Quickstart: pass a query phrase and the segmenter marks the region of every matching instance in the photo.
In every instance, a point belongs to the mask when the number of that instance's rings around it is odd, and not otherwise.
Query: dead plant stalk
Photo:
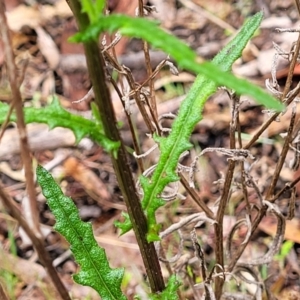
[[[15,109],[17,118],[17,126],[19,135],[21,155],[24,166],[25,171],[26,183],[26,188],[28,199],[24,198],[24,201],[29,201],[30,218],[32,223],[30,225],[34,231],[37,236],[41,236],[39,225],[36,196],[34,178],[32,166],[31,151],[28,142],[26,127],[24,119],[22,99],[19,87],[18,78],[18,72],[16,67],[14,55],[8,26],[5,14],[5,5],[3,0],[0,0],[0,12],[1,36],[4,44],[4,48],[9,80],[12,96],[12,106]]]
[[[17,124],[20,140],[21,155],[23,162],[25,171],[26,183],[26,188],[29,200],[29,206],[31,217],[30,226],[28,223],[23,217],[12,199],[4,192],[3,187],[0,186],[0,197],[2,200],[4,205],[30,238],[36,250],[41,261],[48,272],[56,288],[62,299],[67,300],[71,300],[55,269],[52,265],[52,262],[46,250],[45,250],[42,236],[40,232],[36,198],[35,186],[32,165],[32,160],[30,154],[30,148],[28,142],[25,122],[24,120],[22,99],[19,87],[17,71],[10,35],[5,13],[5,5],[3,0],[0,0],[0,24],[1,36],[3,41],[7,68],[12,96],[12,105],[15,109],[17,118]]]
[[[273,196],[274,190],[281,170],[286,157],[288,145],[292,136],[293,122],[294,119],[292,117],[291,123],[288,134],[285,141],[281,155],[276,167],[273,177],[272,182],[267,192],[266,199],[268,201],[273,202],[278,198]],[[282,97],[282,101],[286,100],[286,104],[289,105],[294,99],[296,95],[295,95],[288,99],[286,99],[286,96],[289,91],[291,84],[293,75],[293,71],[296,64],[299,53],[300,47],[300,36],[299,34],[294,54],[292,59],[289,70],[288,76]],[[249,149],[255,142],[260,136],[267,127],[278,117],[279,113],[276,113],[265,122],[253,137],[243,149]],[[228,271],[231,272],[234,268],[240,257],[248,244],[249,238],[245,243],[241,244],[233,259],[230,262],[228,266]],[[255,231],[259,224],[265,215],[268,208],[265,204],[259,211],[257,216],[253,222],[251,228],[251,236]],[[234,166],[229,166],[226,177],[231,177],[231,173]],[[295,185],[296,180],[290,185],[284,189],[290,188]],[[276,195],[277,196],[281,195],[281,192]]]

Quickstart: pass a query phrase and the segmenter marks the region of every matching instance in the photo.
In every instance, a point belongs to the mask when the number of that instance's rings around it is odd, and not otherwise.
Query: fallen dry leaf
[[[54,6],[49,5],[37,6],[39,5],[29,6],[23,4],[19,5],[14,9],[8,12],[7,13],[7,18],[8,24],[10,29],[17,32],[25,25],[34,28],[43,24],[55,16],[59,16],[65,18],[72,16],[72,13],[66,1],[62,0],[58,0]]]
[[[47,61],[48,64],[51,70],[55,70],[57,67],[60,61],[60,54],[58,48],[51,37],[42,27],[38,26],[35,29],[35,30],[38,36],[37,42],[40,50],[43,55]]]
[[[113,207],[119,209],[124,209],[124,205],[119,204],[110,202],[111,196],[107,188],[107,187],[95,173],[84,165],[84,164],[74,157],[70,157],[64,162],[63,166],[65,171],[65,175],[73,177],[77,181],[81,184],[87,193],[103,207],[109,208]]]
[[[12,273],[16,275],[23,283],[23,284],[39,290],[41,295],[48,295],[47,297],[38,299],[60,299],[47,274],[44,268],[39,264],[32,261],[23,259],[10,254],[1,250],[0,253],[0,261],[1,269]],[[86,297],[95,300],[99,299],[98,294],[94,290],[89,287],[85,287],[77,284],[72,280],[69,274],[65,274],[62,279],[64,283],[67,287],[70,292],[74,297],[73,299],[86,299]],[[34,299],[23,292],[32,292],[26,289],[25,289],[19,297],[26,297],[17,299]]]
[[[34,151],[42,151],[48,149],[56,149],[60,147],[69,147],[75,145],[75,138],[73,133],[71,130],[59,127],[49,130],[48,126],[44,124],[28,124],[27,127],[27,131],[30,147]],[[0,154],[0,159],[10,157],[14,154],[20,153],[19,140],[19,136],[17,128],[12,128],[5,131],[4,135],[1,141]]]
[[[24,284],[29,285],[34,285],[42,290],[47,291],[52,299],[57,299],[58,295],[55,293],[55,289],[50,281],[47,282],[48,278],[47,274],[45,270],[41,265],[15,256],[5,252],[2,249],[0,252],[0,259],[1,269],[12,273],[16,275]]]
[[[298,219],[294,218],[293,220],[286,220],[285,239],[293,241],[297,243],[300,243],[300,223]],[[276,234],[277,227],[277,223],[276,218],[271,216],[266,216],[260,223],[258,227],[259,229],[268,234],[272,236]]]

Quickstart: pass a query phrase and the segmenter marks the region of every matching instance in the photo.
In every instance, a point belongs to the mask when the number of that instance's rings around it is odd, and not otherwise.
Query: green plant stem
[[[116,175],[128,212],[137,240],[146,270],[151,290],[154,293],[163,291],[165,287],[157,254],[153,243],[148,243],[146,239],[147,229],[147,221],[140,204],[129,164],[127,160],[125,148],[122,142],[116,157],[112,154],[111,157]],[[95,96],[95,102],[98,107],[102,122],[104,131],[107,137],[114,141],[121,141],[121,139],[116,125],[116,121],[108,89],[106,85],[106,80],[104,70],[104,62],[99,50],[97,42],[93,41],[85,42],[84,46],[89,74],[92,82]],[[78,23],[80,30],[84,30],[88,27],[89,23],[87,15],[81,12],[81,5],[79,0],[67,0],[70,6]]]

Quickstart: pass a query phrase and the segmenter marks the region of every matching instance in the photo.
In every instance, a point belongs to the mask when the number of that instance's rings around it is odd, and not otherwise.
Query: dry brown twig
[[[16,205],[13,199],[7,194],[2,186],[0,186],[0,197],[4,205],[7,209],[11,216],[17,220],[19,224],[24,230],[28,236],[31,240],[39,256],[40,261],[44,266],[48,273],[61,298],[65,300],[71,300],[71,299],[65,287],[61,281],[54,267],[53,267],[51,259],[46,249],[45,248],[43,240],[36,236],[35,233],[28,224],[27,222],[20,212],[19,208]]]
[[[27,222],[20,213],[13,200],[4,192],[3,187],[0,187],[0,196],[6,208],[19,223],[19,224],[30,238],[38,254],[41,261],[47,270],[62,299],[71,300],[55,269],[52,265],[52,262],[44,246],[43,238],[39,226],[39,214],[37,210],[37,206],[35,186],[30,149],[28,142],[25,122],[24,120],[22,99],[20,91],[20,83],[18,80],[18,73],[16,65],[8,26],[5,14],[5,8],[4,1],[0,0],[0,12],[1,36],[4,44],[4,48],[8,73],[12,96],[12,103],[11,108],[15,109],[17,118],[17,126],[19,133],[22,160],[24,165],[26,181],[26,195],[23,201],[23,206],[25,201],[30,203],[24,205],[30,213],[30,217]]]
[[[295,119],[295,114],[293,118],[292,118],[288,133],[286,137],[282,152],[279,160],[276,166],[276,169],[270,186],[265,197],[266,201],[264,201],[263,205],[260,209],[255,219],[252,223],[251,236],[257,228],[259,223],[265,215],[269,207],[269,202],[273,202],[282,194],[283,190],[280,191],[277,195],[273,195],[276,184],[281,170],[286,157],[287,150],[292,139],[293,128]],[[297,41],[296,46],[293,50],[291,62],[288,76],[284,90],[281,97],[282,101],[288,105],[293,102],[297,95],[299,91],[297,86],[293,92],[289,94],[293,75],[293,71],[297,61],[299,55],[300,43],[300,35]],[[253,137],[250,142],[248,142],[244,149],[249,149],[258,138],[261,134],[279,115],[279,113],[276,113],[265,122]],[[231,261],[228,266],[228,271],[232,272],[240,257],[244,251],[247,245],[247,242],[240,246],[234,257]],[[280,231],[284,225],[279,221],[277,230]],[[285,190],[289,187],[293,187],[295,185],[295,181],[284,188]],[[298,2],[300,1],[296,0],[297,6],[300,7]],[[288,93],[290,97],[287,97]],[[278,238],[282,239],[283,237]]]
[[[241,105],[240,99],[234,93],[229,93],[232,101],[232,121],[230,125],[230,149],[219,148],[211,149],[205,149],[199,156],[204,154],[209,151],[217,151],[229,156],[229,161],[219,205],[213,208],[207,206],[199,197],[191,184],[193,181],[193,176],[189,175],[190,181],[186,180],[182,173],[178,173],[181,178],[181,182],[189,194],[205,213],[196,214],[186,218],[172,225],[161,234],[161,238],[188,225],[192,222],[201,221],[207,222],[208,218],[214,224],[215,230],[215,238],[217,263],[215,267],[217,274],[208,276],[209,279],[203,287],[206,292],[207,297],[214,297],[211,289],[212,277],[216,283],[216,299],[220,298],[224,281],[227,276],[239,275],[241,271],[250,273],[255,280],[257,287],[256,295],[258,298],[262,290],[262,285],[259,281],[254,269],[254,265],[259,265],[271,261],[274,255],[278,250],[282,242],[285,225],[284,220],[277,207],[269,204],[263,199],[267,199],[261,193],[259,187],[251,176],[248,169],[245,164],[247,158],[254,159],[250,151],[251,146],[255,143],[262,133],[280,114],[272,115],[267,122],[265,122],[249,142],[242,148],[241,128],[239,121],[239,112]],[[246,203],[247,211],[245,218],[248,229],[247,235],[244,241],[235,253],[229,247],[228,267],[224,268],[223,229],[223,220],[226,208],[232,192],[232,185],[234,182],[234,173],[237,163],[240,165],[242,176],[240,185],[242,188]],[[239,261],[240,257],[243,252],[259,222],[259,218],[265,215],[268,209],[274,211],[278,219],[277,234],[267,254],[262,257],[247,265]],[[144,83],[137,88],[132,75],[128,69],[121,67],[127,73],[130,89],[126,94],[135,97],[135,104],[138,104],[141,112],[146,119],[150,133],[154,132],[150,119],[139,102],[140,98],[133,95],[140,89],[154,79],[153,72]],[[289,76],[285,90],[281,93],[276,89],[276,85],[269,85],[277,96],[281,96],[283,100],[287,105],[293,102],[297,96],[299,87],[292,91],[290,91],[291,78]],[[291,141],[287,138],[269,189],[271,195],[276,185]],[[250,205],[248,198],[248,187],[254,188],[261,205],[258,209]],[[159,120],[155,127],[159,134],[166,133],[170,130],[162,128]],[[254,225],[250,226],[250,214],[254,209],[257,214]],[[296,45],[290,57],[294,55],[291,64],[291,68],[293,68],[295,56],[298,50]],[[143,154],[136,152],[136,159],[143,159],[148,153]],[[189,168],[193,174],[196,170],[196,160]],[[289,129],[290,134],[293,130],[294,124],[294,118],[293,117]],[[146,174],[153,171],[156,166],[152,166],[143,173]],[[276,66],[274,63],[273,72],[273,83],[275,76]],[[150,111],[152,120],[155,120],[155,115]],[[237,226],[232,229],[231,234],[239,227],[237,222]],[[247,282],[242,276],[238,276],[242,281]],[[121,100],[124,93],[119,92]],[[180,252],[174,257],[178,258]],[[176,192],[172,197],[172,199],[176,196]],[[150,102],[147,106],[151,107]],[[231,240],[229,237],[229,245]]]
[[[251,260],[246,266],[252,269],[254,265],[260,265],[271,262],[274,256],[278,251],[283,241],[285,228],[285,220],[276,205],[272,204],[284,191],[294,188],[295,184],[300,180],[298,178],[284,187],[280,192],[274,195],[274,191],[278,181],[291,142],[295,137],[293,137],[293,130],[295,122],[295,114],[293,111],[289,127],[282,150],[273,175],[271,183],[265,196],[261,195],[259,189],[244,166],[244,160],[240,161],[242,168],[242,189],[247,201],[247,186],[251,182],[256,191],[261,204],[254,222],[250,226],[250,213],[252,209],[248,201],[246,204],[248,216],[248,221],[241,220],[240,222],[246,222],[248,229],[247,235],[244,241],[233,254],[232,248],[227,249],[229,264],[226,268],[228,274],[236,273],[240,267],[245,268],[245,263],[240,262],[240,257],[261,220],[268,210],[273,211],[278,220],[277,225],[277,232],[272,244],[269,248],[269,250],[262,258]],[[235,160],[230,160],[224,182],[222,194],[216,218],[215,231],[216,246],[215,250],[217,261],[220,265],[220,270],[224,267],[223,252],[223,218],[229,198],[232,183],[234,183],[233,176],[236,164]],[[283,93],[279,92],[275,80],[274,70],[277,70],[274,63],[272,92],[276,95],[281,97],[282,101],[289,105],[294,101],[299,92],[299,85],[294,90],[290,90],[293,72],[299,53],[300,37],[287,56],[290,60],[290,70],[286,84]],[[230,150],[223,149],[222,152],[229,154],[236,146],[235,132],[237,131],[239,147],[245,150],[250,150],[250,148],[271,123],[279,117],[279,113],[272,115],[261,127],[249,142],[242,148],[241,135],[238,118],[238,107],[233,109],[230,133]],[[224,280],[220,276],[216,280],[216,300],[221,297]],[[256,278],[257,284],[257,293],[256,297],[260,297],[262,285]],[[231,243],[231,236],[240,225],[239,222],[232,229],[227,242]],[[293,215],[293,202],[291,199],[290,210],[290,215]],[[230,97],[234,107],[236,103],[234,97]],[[209,297],[209,291],[206,291],[206,296]],[[245,278],[241,279],[246,282]],[[209,149],[205,151],[213,151]],[[227,295],[233,297],[235,295]]]
[[[0,298],[4,300],[9,300],[9,299],[6,293],[4,288],[3,287],[1,283],[0,284]]]
[[[3,1],[1,1],[0,6],[0,14],[1,32],[1,36],[3,41],[9,80],[11,89],[12,97],[12,106],[15,109],[17,118],[17,126],[19,134],[21,151],[21,155],[24,166],[26,179],[26,186],[27,196],[24,198],[26,199],[28,195],[28,200],[23,201],[29,201],[29,204],[25,205],[31,209],[29,210],[30,216],[31,226],[37,236],[41,236],[38,217],[37,207],[34,178],[32,167],[32,161],[30,153],[30,148],[28,142],[25,122],[24,120],[22,100],[18,78],[18,73],[15,62],[9,30],[7,24],[5,13],[5,6]]]

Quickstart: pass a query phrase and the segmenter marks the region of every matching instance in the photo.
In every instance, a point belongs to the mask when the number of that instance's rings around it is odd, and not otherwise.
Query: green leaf
[[[178,114],[172,125],[172,130],[168,137],[164,137],[154,136],[155,140],[159,145],[161,154],[157,165],[151,178],[147,178],[143,176],[140,177],[140,182],[144,193],[142,201],[142,207],[147,217],[148,225],[148,233],[147,238],[149,242],[159,240],[159,226],[156,222],[155,213],[157,209],[165,203],[160,196],[167,185],[171,183],[179,180],[176,170],[180,155],[185,151],[190,149],[193,145],[188,141],[195,126],[202,118],[202,113],[203,107],[208,97],[216,91],[217,87],[217,83],[202,75],[198,75],[186,98],[181,104]],[[248,22],[246,22],[235,38],[213,59],[212,63],[217,65],[225,71],[229,71],[235,60],[241,55],[242,51],[259,25],[262,19],[262,13],[254,15]],[[125,225],[121,230],[128,229],[128,224]]]
[[[294,242],[289,240],[288,240],[284,242],[281,247],[280,252],[279,254],[275,255],[274,259],[279,261],[283,261],[287,256],[290,252],[291,250],[294,246]]]
[[[222,86],[226,86],[234,90],[239,94],[243,94],[251,96],[259,103],[270,109],[274,109],[280,111],[284,109],[284,105],[258,87],[244,80],[238,78],[226,72],[226,68],[222,68],[220,64],[217,66],[207,62],[202,64],[197,63],[197,54],[185,44],[173,36],[167,33],[158,27],[157,23],[143,18],[134,18],[123,15],[113,14],[108,16],[101,16],[83,32],[75,35],[71,40],[78,42],[85,42],[92,39],[97,40],[100,33],[107,30],[112,32],[118,30],[122,35],[140,38],[150,43],[156,48],[161,49],[173,57],[181,67],[199,74],[205,75],[209,79]],[[256,15],[256,21],[259,22],[263,15],[261,12]],[[229,52],[234,51],[234,49],[229,49]]]
[[[96,104],[94,103],[96,102],[91,102],[91,108],[92,114],[97,124],[98,123],[101,127],[102,128],[103,128],[100,114],[99,110]]]
[[[82,12],[88,13],[87,14],[91,23],[95,22],[97,19],[103,12],[105,5],[105,0],[95,0],[97,1],[89,0],[81,0],[82,10]]]
[[[169,279],[169,280],[166,287],[161,294],[152,294],[149,296],[149,300],[176,300],[180,299],[178,297],[177,291],[180,285],[180,282],[177,280],[175,275],[172,275]]]
[[[82,7],[82,12],[88,13],[87,14],[89,18],[90,22],[92,22],[96,20],[96,17],[94,9],[94,4],[92,0],[83,0],[81,1]]]
[[[124,221],[123,222],[117,221],[114,222],[114,225],[119,228],[121,229],[121,234],[125,233],[131,230],[132,228],[132,226],[129,215],[128,213],[122,212],[122,214],[121,214],[124,219]]]
[[[114,153],[119,148],[120,142],[116,142],[112,141],[105,136],[100,122],[86,119],[80,116],[72,114],[62,108],[57,97],[54,96],[51,105],[43,108],[39,108],[29,107],[23,108],[25,120],[25,124],[34,123],[44,123],[48,125],[52,129],[56,127],[61,127],[68,128],[72,130],[75,136],[77,144],[84,136],[89,136],[96,142],[103,147],[106,151]],[[9,105],[0,102],[0,125],[4,122],[7,114],[9,110]],[[16,122],[16,118],[15,114],[11,114],[10,121]]]
[[[80,266],[80,271],[73,276],[74,280],[81,285],[86,285],[95,289],[99,294],[103,300],[124,300],[126,299],[121,290],[121,283],[124,273],[124,269],[111,269],[104,249],[99,246],[94,238],[91,223],[86,223],[81,221],[76,206],[70,198],[65,196],[49,172],[41,166],[37,166],[37,180],[41,187],[44,195],[50,208],[56,219],[55,230],[62,234],[71,245],[70,249],[74,255],[76,261]]]
[[[99,12],[103,13],[105,7],[106,1],[104,0],[96,0],[95,4],[95,8],[97,12]]]

